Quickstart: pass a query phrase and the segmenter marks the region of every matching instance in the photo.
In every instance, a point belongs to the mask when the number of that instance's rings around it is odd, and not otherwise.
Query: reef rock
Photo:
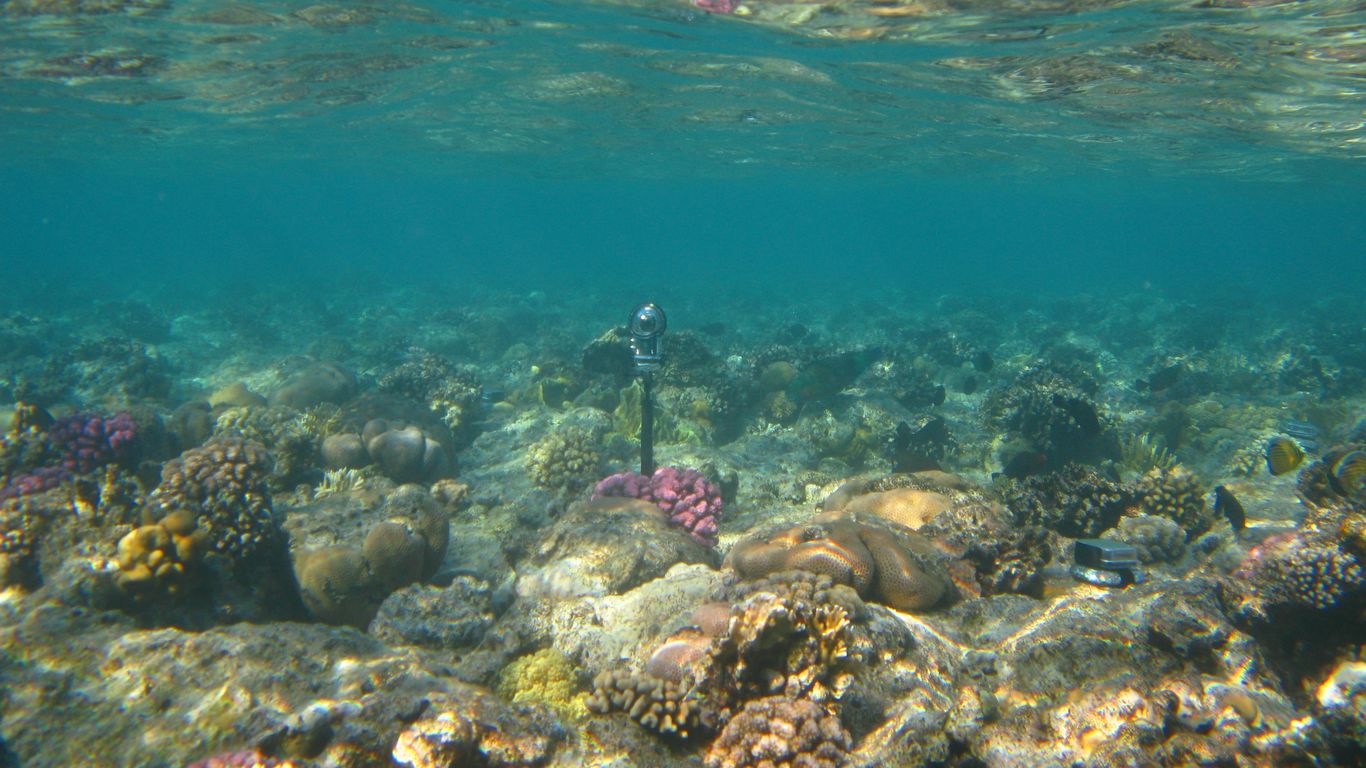
[[[714,551],[696,541],[686,532],[671,525],[668,516],[655,505],[638,499],[610,497],[575,504],[560,517],[526,560],[517,564],[520,577],[517,586],[518,594],[524,597],[555,598],[619,593],[662,575],[676,563],[712,564],[717,560]]]
[[[47,605],[0,628],[0,651],[9,658],[22,653],[29,663],[0,665],[0,684],[8,694],[0,734],[10,754],[25,765],[88,765],[94,740],[103,765],[185,765],[212,755],[253,750],[269,758],[306,758],[325,766],[391,765],[394,758],[409,765],[451,765],[411,761],[423,744],[455,754],[498,753],[501,766],[529,766],[547,763],[565,734],[549,712],[535,707],[510,707],[488,692],[450,678],[445,658],[408,647],[397,652],[355,630],[300,623],[266,624],[243,623],[197,633],[174,630],[140,631],[115,613],[92,620],[88,612]],[[436,723],[458,721],[458,738],[441,739]]]

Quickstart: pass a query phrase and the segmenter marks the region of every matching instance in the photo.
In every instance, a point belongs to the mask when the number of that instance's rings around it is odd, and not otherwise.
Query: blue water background
[[[1114,177],[1101,179],[1038,176],[1027,181],[851,178],[764,173],[743,179],[624,180],[618,179],[452,178],[310,166],[205,175],[63,169],[39,172],[10,169],[0,177],[0,228],[5,232],[7,281],[21,294],[84,286],[113,297],[126,293],[195,300],[214,287],[289,286],[326,291],[342,285],[417,285],[453,293],[472,286],[551,292],[589,288],[675,295],[845,296],[858,290],[896,288],[927,298],[943,293],[1008,292],[1056,294],[1154,289],[1178,295],[1302,301],[1366,286],[1366,184],[1250,183],[1235,179]]]

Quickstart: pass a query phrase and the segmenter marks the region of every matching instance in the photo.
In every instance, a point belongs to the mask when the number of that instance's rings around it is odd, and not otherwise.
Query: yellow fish
[[[1366,484],[1366,451],[1354,450],[1343,455],[1333,464],[1330,479],[1334,489],[1344,496],[1353,497],[1360,495]]]
[[[1277,476],[1290,472],[1302,464],[1306,455],[1304,451],[1297,442],[1290,438],[1282,436],[1273,437],[1268,443],[1266,450],[1266,457],[1268,469],[1271,474]]]

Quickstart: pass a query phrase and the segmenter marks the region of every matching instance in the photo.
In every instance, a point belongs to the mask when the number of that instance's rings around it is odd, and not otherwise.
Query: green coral
[[[579,687],[575,667],[564,654],[553,648],[546,648],[521,657],[507,665],[499,674],[496,691],[505,699],[517,705],[539,705],[547,707],[563,717],[573,720],[582,720],[589,715],[586,703],[589,694]]]
[[[638,380],[620,390],[617,405],[612,414],[613,431],[634,440],[639,438],[642,422],[643,388]],[[654,410],[653,435],[655,444],[702,443],[700,430],[694,425],[689,424],[675,415],[672,409],[659,402],[657,397]]]

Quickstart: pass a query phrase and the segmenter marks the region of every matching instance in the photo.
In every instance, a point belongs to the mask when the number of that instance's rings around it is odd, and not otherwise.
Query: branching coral
[[[380,378],[379,387],[381,391],[396,394],[422,404],[443,421],[457,439],[466,438],[471,429],[476,407],[482,397],[482,389],[474,377],[459,370],[445,360],[421,348],[416,347],[409,349],[406,361]]]
[[[657,648],[642,672],[614,668],[596,677],[588,705],[593,712],[623,711],[646,728],[684,738],[713,733],[726,725],[750,701],[778,695],[787,700],[806,700],[835,712],[846,690],[871,656],[868,639],[854,617],[866,615],[866,608],[852,590],[823,577],[802,573],[783,574],[758,584],[737,588],[738,604],[712,603],[701,606],[693,616],[694,625],[677,632]]]

